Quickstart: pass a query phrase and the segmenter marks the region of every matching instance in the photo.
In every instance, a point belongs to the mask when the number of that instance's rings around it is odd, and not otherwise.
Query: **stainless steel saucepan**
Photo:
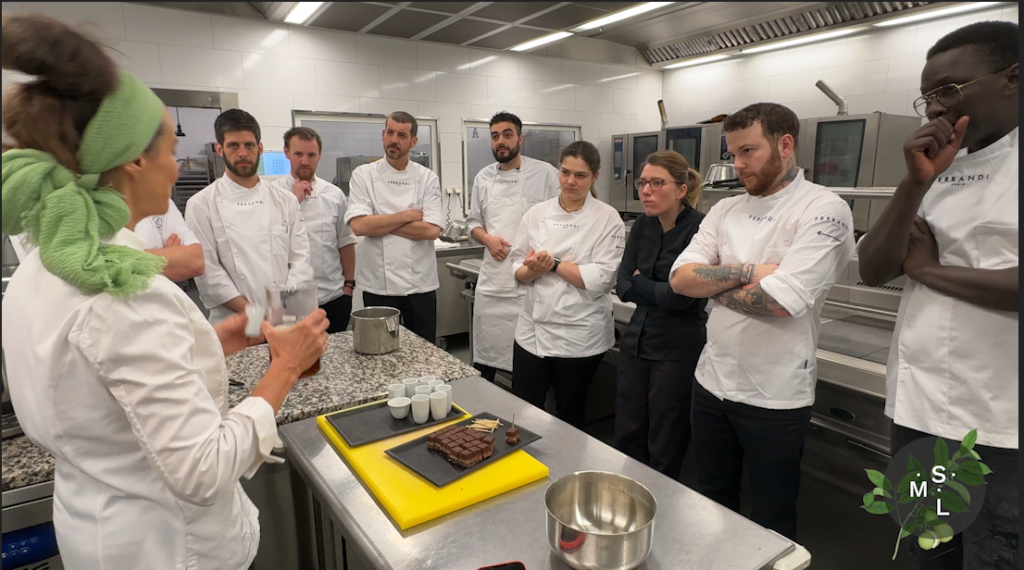
[[[400,317],[401,312],[397,309],[389,307],[368,307],[351,312],[351,318],[353,325],[353,347],[356,353],[375,355],[386,354],[399,349]]]

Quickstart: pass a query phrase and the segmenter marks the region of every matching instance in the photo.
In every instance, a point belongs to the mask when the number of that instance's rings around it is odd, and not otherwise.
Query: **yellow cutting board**
[[[383,440],[352,448],[342,438],[324,416],[319,416],[316,420],[321,431],[403,531],[410,528],[546,477],[549,472],[548,468],[523,450],[518,450],[443,487],[438,488],[386,454],[386,450],[423,436],[444,426],[464,420],[467,416]]]

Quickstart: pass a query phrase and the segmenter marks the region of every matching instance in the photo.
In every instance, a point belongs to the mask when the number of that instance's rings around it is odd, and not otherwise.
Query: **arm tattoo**
[[[737,279],[741,285],[748,284],[752,279],[755,267],[753,264],[744,264],[740,265],[723,265],[719,266],[707,265],[698,265],[693,268],[694,276],[702,280],[718,283],[727,283]]]
[[[784,188],[789,185],[789,183],[793,181],[799,172],[799,168],[795,160],[796,159],[791,159],[790,164],[786,172],[783,176],[779,183],[779,188]]]
[[[785,317],[789,316],[788,311],[761,288],[760,284],[753,285],[729,290],[713,297],[715,301],[730,309],[749,315],[760,316]]]

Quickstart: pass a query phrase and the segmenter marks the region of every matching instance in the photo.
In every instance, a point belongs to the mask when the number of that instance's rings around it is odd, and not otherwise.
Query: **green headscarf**
[[[100,239],[112,237],[130,221],[130,213],[123,196],[111,187],[97,187],[103,173],[136,159],[150,145],[162,122],[164,106],[157,96],[141,81],[126,71],[121,71],[118,88],[104,99],[85,129],[77,156],[78,165],[84,174],[76,174],[62,165],[49,153],[32,149],[11,149],[2,154],[2,226],[5,233],[12,235],[26,233],[30,243],[38,244],[42,264],[52,273],[89,296],[103,292],[116,296],[126,296],[145,290],[154,276],[161,272],[166,262],[164,258],[125,246],[100,243]]]

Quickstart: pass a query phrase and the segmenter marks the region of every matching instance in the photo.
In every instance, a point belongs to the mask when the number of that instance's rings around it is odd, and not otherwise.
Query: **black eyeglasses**
[[[649,184],[654,191],[659,191],[665,184],[669,183],[680,184],[679,182],[673,180],[665,181],[667,180],[658,179],[648,180],[640,178],[634,180],[634,189],[639,192],[645,186]]]
[[[918,98],[914,102],[914,108],[918,115],[922,117],[927,117],[927,112],[932,102],[937,101],[944,107],[948,108],[956,105],[960,103],[962,99],[962,89],[970,85],[1003,72],[999,71],[984,76],[961,84],[957,84],[953,83],[941,86]]]

